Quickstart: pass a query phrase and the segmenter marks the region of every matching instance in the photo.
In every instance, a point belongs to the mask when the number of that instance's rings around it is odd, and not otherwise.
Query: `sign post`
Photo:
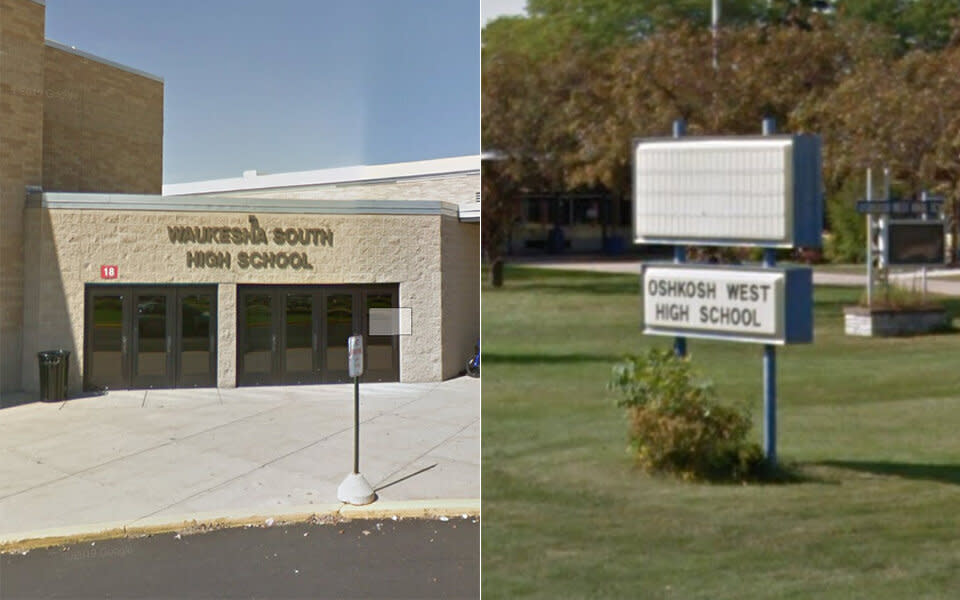
[[[636,139],[634,146],[634,242],[671,245],[676,249],[672,266],[648,266],[643,273],[644,305],[644,333],[675,336],[675,354],[682,356],[685,337],[720,339],[763,344],[763,447],[766,460],[774,467],[777,461],[776,408],[776,345],[813,342],[813,298],[812,271],[808,268],[777,268],[776,248],[820,247],[822,239],[823,205],[820,138],[812,135],[775,135],[774,119],[763,120],[763,136],[704,138],[682,137],[682,126],[675,125],[673,138]],[[683,264],[683,247],[690,244],[763,248],[763,266],[750,268]]]
[[[945,234],[945,222],[940,211],[945,199],[928,195],[926,190],[922,191],[919,201],[908,199],[895,199],[889,196],[889,169],[884,168],[884,199],[873,200],[871,170],[867,168],[866,199],[856,203],[856,211],[866,215],[867,229],[867,306],[872,309],[874,237],[877,239],[878,270],[882,271],[892,266],[921,266],[922,295],[925,301],[927,289],[927,265],[940,266],[946,261]],[[879,227],[874,227],[874,214],[879,216]],[[889,286],[888,276],[884,283]]]
[[[686,338],[678,336],[674,340],[674,349],[675,355],[682,358],[686,356],[687,350]],[[677,244],[674,248],[674,264],[682,264],[686,262],[687,254],[686,246]],[[686,127],[686,122],[682,119],[676,119],[673,124],[673,138],[679,138],[685,135]],[[716,44],[714,44],[714,68],[716,68]]]
[[[354,384],[354,453],[353,472],[347,476],[338,488],[337,496],[340,501],[354,505],[363,505],[372,503],[376,498],[375,492],[365,478],[360,474],[359,465],[359,379],[363,372],[363,336],[355,335],[348,338],[348,364],[349,376],[353,378]]]
[[[764,403],[763,448],[765,456],[771,465],[777,465],[777,450],[776,397],[777,388],[776,379],[776,348],[771,344],[765,344],[763,356]],[[771,269],[776,268],[776,249],[768,247],[764,249],[763,262],[765,267]],[[771,118],[764,118],[762,122],[762,136],[772,136],[775,132],[775,120]]]

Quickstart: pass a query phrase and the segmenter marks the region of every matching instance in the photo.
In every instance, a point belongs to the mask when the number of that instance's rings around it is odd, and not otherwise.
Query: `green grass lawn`
[[[483,492],[482,569],[484,598],[540,597],[545,598],[960,598],[960,333],[897,339],[852,338],[843,336],[841,306],[859,298],[860,289],[817,288],[815,344],[778,349],[779,411],[779,455],[802,477],[798,483],[734,485],[688,483],[645,475],[635,468],[627,451],[626,420],[604,388],[612,364],[622,354],[671,345],[671,339],[640,334],[641,301],[638,277],[508,268],[504,289],[483,288]],[[695,370],[714,381],[721,399],[747,404],[753,410],[755,439],[760,442],[762,349],[758,344],[688,341]],[[960,314],[960,302],[948,301],[953,314]]]

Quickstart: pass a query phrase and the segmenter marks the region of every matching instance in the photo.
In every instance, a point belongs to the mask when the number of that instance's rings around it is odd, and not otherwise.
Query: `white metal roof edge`
[[[793,136],[758,136],[754,137],[728,138],[727,139],[687,137],[685,138],[670,138],[642,139],[636,141],[636,151],[658,150],[665,147],[681,148],[685,150],[708,148],[719,148],[728,149],[732,147],[747,148],[767,148],[771,147],[786,148],[793,145]]]
[[[376,165],[363,165],[281,173],[170,184],[164,184],[162,190],[164,196],[176,196],[223,192],[246,191],[328,184],[371,183],[382,180],[392,180],[421,177],[442,176],[480,172],[480,155],[463,156]]]
[[[473,202],[465,204],[459,204],[459,217],[462,222],[480,222],[481,211],[479,202]]]
[[[320,200],[218,197],[214,196],[199,198],[173,198],[156,195],[43,192],[29,194],[27,206],[53,209],[157,211],[277,213],[348,215],[437,215],[459,218],[459,205],[451,202],[428,200],[419,201],[397,200]]]
[[[51,47],[107,65],[127,72],[163,83],[164,81],[162,77],[98,56],[85,51],[79,50],[71,46],[50,39],[46,39],[45,44]]]

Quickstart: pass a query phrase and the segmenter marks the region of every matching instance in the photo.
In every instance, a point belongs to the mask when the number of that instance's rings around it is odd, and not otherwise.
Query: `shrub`
[[[745,441],[752,425],[747,411],[716,402],[713,386],[706,382],[694,382],[689,360],[676,357],[672,351],[651,349],[645,356],[628,356],[614,366],[609,388],[618,394],[617,405],[627,410],[630,427],[630,445],[639,466],[648,472],[677,474],[685,479],[742,480],[756,478],[761,473],[764,462],[761,450],[757,444]]]
[[[941,304],[914,288],[910,288],[900,285],[881,284],[875,287],[871,305],[875,309],[899,311],[937,309],[943,308]],[[858,306],[867,307],[867,296],[865,290],[859,297]]]

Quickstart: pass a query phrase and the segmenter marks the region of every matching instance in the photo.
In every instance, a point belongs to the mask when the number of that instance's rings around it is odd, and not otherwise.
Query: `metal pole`
[[[771,344],[765,344],[763,350],[763,383],[764,405],[763,442],[764,455],[769,465],[775,467],[777,463],[776,387],[776,347]],[[763,264],[765,268],[776,268],[776,250],[772,248],[764,248]],[[763,121],[762,130],[764,136],[774,135],[776,127],[775,119],[767,117]]]
[[[685,357],[687,352],[686,345],[686,337],[674,337],[674,354],[678,357]],[[685,246],[677,245],[674,248],[674,264],[682,264],[686,262],[687,254],[687,250]],[[682,119],[678,119],[673,122],[673,138],[679,138],[685,135],[686,131],[686,122]]]
[[[359,465],[359,377],[354,377],[354,407],[355,411],[354,426],[354,463],[353,474],[360,474]]]
[[[720,0],[712,0],[711,13],[712,50],[712,65],[714,70],[718,71],[718,29],[720,14]]]
[[[873,218],[872,213],[868,211],[866,215],[866,243],[867,295],[867,300],[868,310],[872,309],[873,281]],[[872,172],[869,167],[866,172],[866,197],[868,202],[872,202]]]
[[[771,467],[777,465],[777,434],[776,411],[776,394],[777,390],[776,375],[776,347],[771,344],[765,344],[763,350],[763,382],[764,404],[763,447],[764,455]],[[764,268],[775,268],[776,250],[768,247],[764,252]]]
[[[776,122],[775,118],[771,117],[765,117],[762,122],[762,135],[767,136],[774,135],[776,132]]]

